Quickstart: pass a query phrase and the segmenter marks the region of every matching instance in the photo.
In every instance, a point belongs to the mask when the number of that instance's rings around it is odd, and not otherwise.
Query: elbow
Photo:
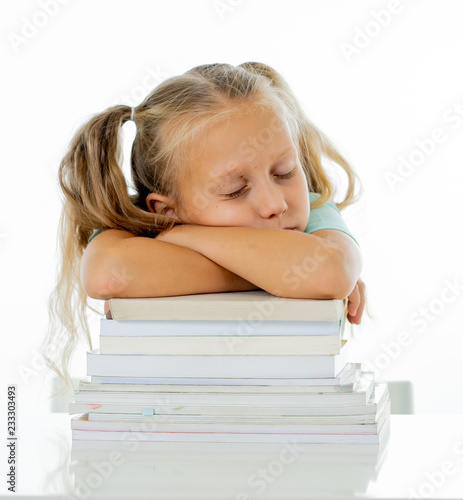
[[[324,298],[329,299],[343,299],[349,296],[354,288],[357,280],[356,279],[354,283],[348,276],[336,276],[330,282],[328,287],[323,290]]]
[[[326,298],[335,299],[343,299],[349,296],[352,292],[360,276],[362,268],[362,261],[360,255],[358,257],[355,261],[349,260],[341,253],[337,252],[324,271],[324,277],[320,280],[323,285],[322,292]]]
[[[344,279],[339,276],[329,280],[325,275],[318,280],[303,284],[303,283],[296,287],[285,287],[270,289],[266,290],[274,295],[285,298],[306,299],[328,300],[335,299],[343,299],[349,296],[355,285]]]
[[[328,258],[318,262],[317,266],[308,267],[306,273],[303,266],[298,266],[289,270],[284,276],[279,288],[267,291],[275,295],[288,298],[329,300],[334,299],[343,299],[349,296],[355,286],[360,275],[362,264],[360,258],[350,261],[342,253],[338,252],[333,249]]]
[[[116,254],[112,249],[105,250],[105,253],[91,254],[86,254],[87,250],[86,248],[81,263],[81,272],[80,274],[82,286],[88,296],[94,299],[101,300],[107,300],[124,294],[124,274]]]
[[[86,294],[93,299],[104,300],[111,298],[111,294],[109,290],[109,284],[100,267],[94,263],[90,266],[88,262],[84,262],[84,258],[81,265],[81,272],[80,277],[82,286]]]

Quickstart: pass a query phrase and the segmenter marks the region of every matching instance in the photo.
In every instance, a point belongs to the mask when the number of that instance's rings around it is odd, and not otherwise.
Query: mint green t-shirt
[[[308,224],[304,232],[309,234],[322,229],[332,229],[341,231],[349,235],[358,244],[358,243],[353,236],[342,218],[341,213],[334,203],[328,202],[324,205],[316,209],[312,209],[310,212]],[[320,197],[319,193],[309,192],[309,199],[311,204],[313,202]],[[90,237],[88,241],[89,242],[97,235],[104,231],[100,229],[95,231]]]
[[[340,211],[333,202],[328,202],[321,207],[310,210],[309,220],[308,224],[304,232],[309,234],[322,229],[333,229],[341,231],[347,234],[359,245],[347,227],[347,226],[343,219]],[[321,195],[310,191],[309,198],[311,203],[318,199]]]

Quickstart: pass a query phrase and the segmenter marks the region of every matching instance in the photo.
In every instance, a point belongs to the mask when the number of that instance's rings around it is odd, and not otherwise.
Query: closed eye
[[[246,186],[241,187],[238,191],[228,194],[223,195],[228,199],[231,199],[239,197],[240,195],[244,193]]]
[[[296,168],[294,168],[294,169],[287,173],[288,174],[276,175],[276,177],[283,179],[288,179],[292,177],[296,174]]]
[[[228,199],[233,199],[238,197],[242,195],[246,190],[246,185],[244,186],[238,190],[232,193],[227,194],[223,195]],[[286,174],[276,175],[274,176],[280,179],[288,179],[293,177],[296,173],[296,168],[294,168],[294,169],[287,173]]]

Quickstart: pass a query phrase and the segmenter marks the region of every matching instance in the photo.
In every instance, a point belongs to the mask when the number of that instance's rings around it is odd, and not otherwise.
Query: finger
[[[358,290],[358,286],[356,285],[351,293],[348,298],[348,311],[349,315],[353,317],[356,313],[360,302],[360,295]]]
[[[360,324],[366,300],[365,288],[365,284],[359,280],[358,285],[359,297],[360,295],[359,305],[355,315],[350,319],[351,323],[358,324]]]
[[[356,318],[356,324],[360,324],[361,319],[364,309],[366,301],[366,287],[365,285],[362,281],[359,285],[360,302],[356,315],[355,320]]]

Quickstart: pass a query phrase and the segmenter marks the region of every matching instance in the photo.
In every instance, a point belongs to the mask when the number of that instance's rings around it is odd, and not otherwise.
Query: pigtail
[[[80,338],[92,349],[91,338],[86,313],[88,308],[96,312],[88,303],[88,298],[81,284],[80,277],[81,260],[89,238],[95,229],[122,229],[137,235],[152,236],[171,226],[176,222],[164,216],[153,214],[134,205],[128,193],[128,187],[121,167],[122,159],[120,134],[122,124],[130,118],[131,108],[120,104],[93,117],[77,131],[59,167],[58,177],[64,200],[58,230],[58,240],[57,283],[48,300],[49,330],[42,347],[42,353],[48,366],[66,386],[71,387],[71,380],[68,373],[69,358]]]
[[[134,205],[129,195],[126,181],[121,168],[122,159],[120,133],[121,127],[130,117],[131,107],[120,105],[109,109],[93,118],[78,131],[72,142],[68,152],[60,165],[59,174],[59,182],[69,207],[77,229],[79,243],[84,247],[94,228],[128,230],[138,235],[153,236],[170,225],[170,221],[165,217],[150,213]]]

